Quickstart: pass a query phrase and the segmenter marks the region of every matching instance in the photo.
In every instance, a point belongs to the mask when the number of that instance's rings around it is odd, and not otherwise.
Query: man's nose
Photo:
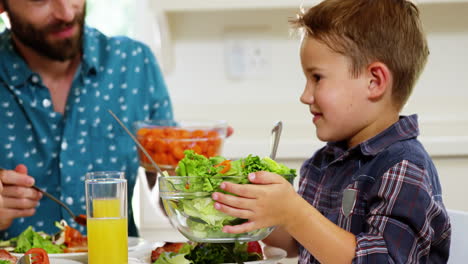
[[[61,20],[65,22],[70,22],[74,20],[75,14],[73,7],[73,1],[71,0],[54,0],[54,5],[53,7],[54,15],[57,20]]]

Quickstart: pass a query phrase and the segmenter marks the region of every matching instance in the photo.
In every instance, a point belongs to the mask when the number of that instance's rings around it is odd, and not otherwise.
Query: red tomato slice
[[[69,226],[65,226],[65,245],[69,248],[86,248],[87,246],[87,237],[83,236],[79,231]]]
[[[263,254],[261,246],[259,242],[257,241],[250,241],[252,242],[248,242],[247,247],[247,252],[252,253],[257,253],[261,255],[262,256]]]
[[[50,264],[47,252],[44,249],[40,248],[32,248],[26,252],[25,255],[29,254],[33,256],[30,258],[33,260],[32,264]]]

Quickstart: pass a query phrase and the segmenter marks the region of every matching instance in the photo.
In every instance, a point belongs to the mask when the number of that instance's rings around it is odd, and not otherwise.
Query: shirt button
[[[37,75],[33,75],[31,80],[32,80],[33,83],[37,84],[39,81],[39,77]]]
[[[45,99],[42,101],[43,107],[48,108],[51,106],[51,101],[49,99]]]

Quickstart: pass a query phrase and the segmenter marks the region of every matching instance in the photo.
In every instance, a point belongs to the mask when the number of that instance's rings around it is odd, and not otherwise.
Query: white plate
[[[52,254],[48,254],[50,261],[51,259],[51,264],[64,264],[87,263],[88,261],[88,256],[87,252],[80,252],[76,253],[64,253]],[[138,237],[129,237],[128,240],[128,244],[129,256],[133,251],[138,251],[140,247],[144,246],[147,242],[143,239]],[[18,257],[22,256],[22,254],[12,253],[12,255],[14,255]],[[69,260],[74,262],[63,262],[65,260]]]
[[[50,263],[53,264],[82,264],[82,262],[79,262],[74,260],[59,258],[52,258],[54,259],[50,259]]]

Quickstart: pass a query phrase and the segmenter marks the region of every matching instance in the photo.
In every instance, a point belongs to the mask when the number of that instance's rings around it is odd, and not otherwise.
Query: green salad
[[[44,249],[47,253],[51,254],[58,253],[63,253],[63,250],[66,246],[62,243],[58,243],[58,241],[54,241],[54,237],[51,236],[43,232],[37,232],[33,230],[32,226],[30,226],[25,230],[18,236],[5,241],[0,241],[0,248],[6,249],[7,251],[11,251],[15,253],[23,253],[27,252],[30,248],[40,248]],[[57,222],[56,225],[59,228],[63,228],[60,223]]]
[[[170,207],[175,208],[184,214],[189,216],[186,221],[191,231],[198,238],[208,237],[212,238],[219,237],[225,237],[228,235],[222,231],[223,226],[228,225],[237,225],[243,223],[248,220],[233,217],[219,211],[214,208],[214,202],[211,198],[211,193],[216,192],[226,192],[219,187],[222,182],[227,181],[242,184],[251,184],[247,177],[250,172],[267,171],[281,175],[291,183],[296,176],[296,171],[267,157],[261,158],[257,156],[250,155],[245,158],[232,161],[220,156],[210,158],[197,154],[192,150],[185,150],[185,157],[178,164],[176,171],[176,175],[181,176],[191,176],[187,181],[177,181],[171,182],[169,188],[175,191],[188,194],[182,198],[172,199],[165,199],[164,194],[162,194],[165,203],[169,203]]]
[[[197,243],[189,242],[191,243],[186,243],[176,252],[162,252],[152,264],[194,264],[192,263],[201,264],[224,263],[241,263],[249,261],[257,261],[263,259],[262,251],[259,245],[257,250],[252,250],[248,243],[257,243],[259,242],[240,243],[242,242],[230,243]]]

